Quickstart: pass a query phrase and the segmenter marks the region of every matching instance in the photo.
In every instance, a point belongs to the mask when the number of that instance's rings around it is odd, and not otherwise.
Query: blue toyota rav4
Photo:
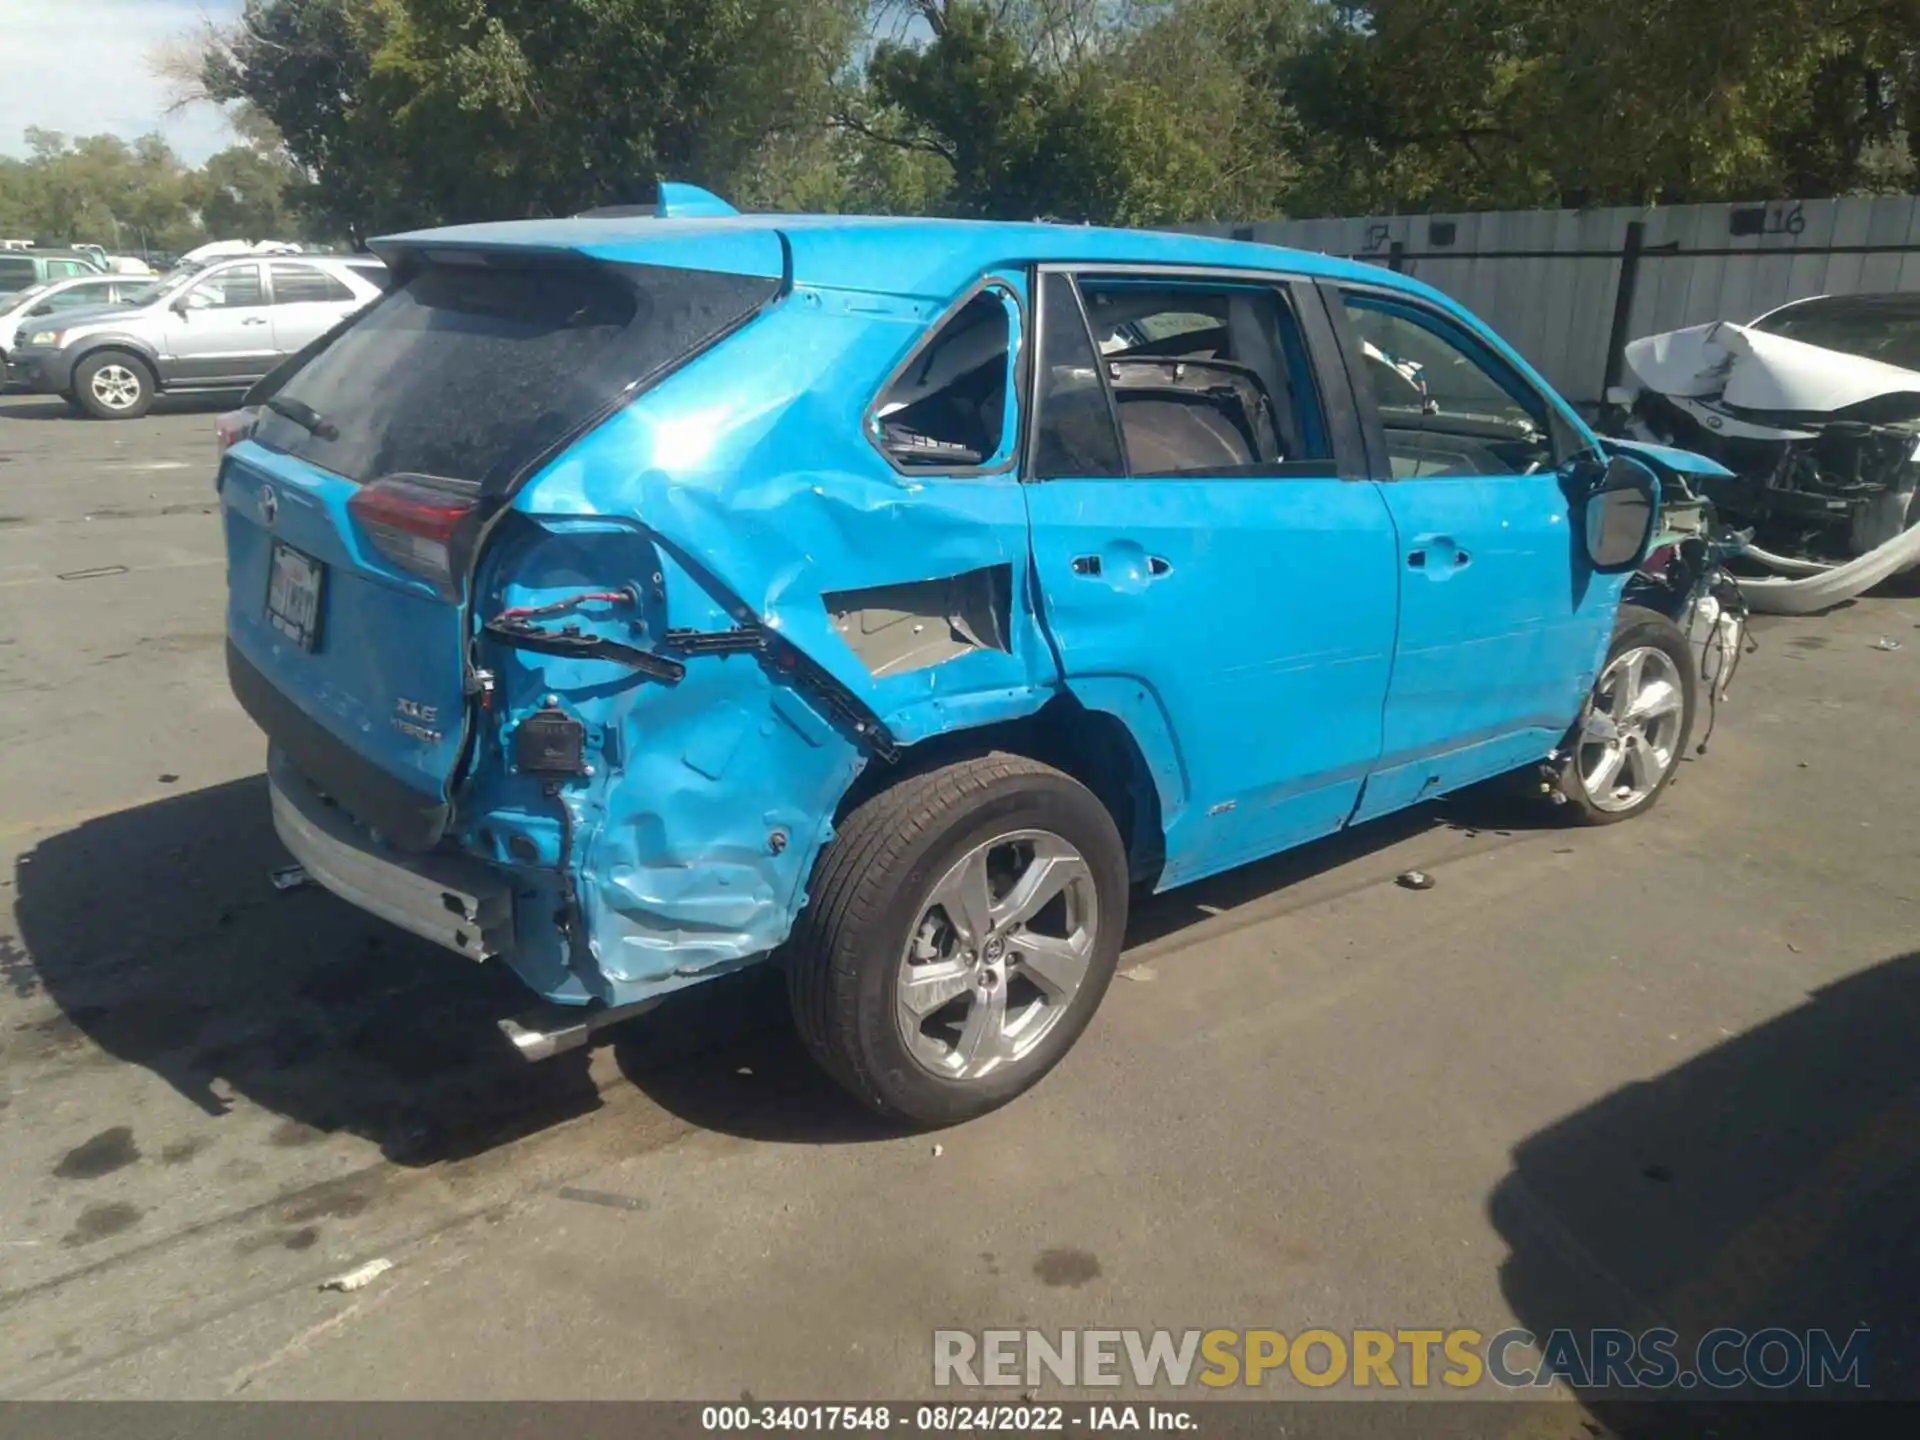
[[[503,1028],[536,1058],[686,986],[764,959],[786,969],[797,1026],[822,1065],[864,1102],[897,1119],[938,1126],[994,1109],[1037,1082],[1085,1030],[1117,967],[1132,887],[1171,888],[1506,772],[1531,770],[1575,814],[1602,823],[1644,812],[1671,778],[1694,720],[1697,669],[1674,618],[1620,602],[1651,544],[1662,486],[1709,467],[1693,455],[1600,441],[1513,351],[1447,298],[1402,276],[1322,256],[1199,237],[1056,226],[735,214],[700,192],[670,186],[659,214],[461,226],[382,240],[392,293],[286,362],[222,428],[230,682],[268,737],[276,829],[315,881],[471,961],[509,964],[544,1003]]]

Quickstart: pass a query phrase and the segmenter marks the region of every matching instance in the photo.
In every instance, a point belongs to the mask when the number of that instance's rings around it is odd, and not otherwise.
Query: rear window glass
[[[38,277],[34,261],[29,257],[0,255],[0,285],[10,289],[21,288],[34,283]]]
[[[263,411],[255,439],[358,482],[404,473],[480,483],[488,491],[503,489],[530,463],[620,399],[624,391],[686,357],[749,315],[778,291],[778,280],[663,267],[537,264],[513,268],[489,265],[430,265],[378,302],[292,373],[276,393],[318,412],[318,433],[272,411]]]

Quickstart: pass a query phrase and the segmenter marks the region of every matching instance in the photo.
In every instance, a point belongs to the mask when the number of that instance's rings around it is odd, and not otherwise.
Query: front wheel
[[[1640,606],[1622,606],[1605,666],[1564,749],[1570,754],[1556,782],[1572,814],[1583,823],[1602,826],[1630,819],[1650,809],[1673,778],[1692,732],[1698,687],[1691,649],[1684,633],[1669,618]]]
[[[73,379],[74,393],[85,412],[97,419],[134,419],[145,415],[152,408],[155,392],[155,378],[144,362],[129,354],[110,352],[83,360],[76,368]]]
[[[857,1098],[891,1120],[929,1128],[956,1124],[1004,1105],[1035,1084],[1062,1058],[1090,1022],[1116,969],[1127,918],[1129,870],[1113,818],[1095,796],[1064,773],[1015,754],[992,754],[910,777],[862,804],[848,816],[816,868],[810,901],[786,954],[790,996],[801,1039],[822,1067]]]

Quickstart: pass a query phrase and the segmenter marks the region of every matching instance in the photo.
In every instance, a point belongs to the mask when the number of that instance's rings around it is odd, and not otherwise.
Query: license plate
[[[275,542],[272,548],[266,613],[269,624],[307,651],[315,650],[319,638],[325,571],[323,563],[281,542]]]

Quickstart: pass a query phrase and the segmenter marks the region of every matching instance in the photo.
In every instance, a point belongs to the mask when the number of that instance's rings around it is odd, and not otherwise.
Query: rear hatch
[[[452,243],[389,250],[397,284],[380,302],[261,386],[257,428],[223,457],[221,479],[229,574],[228,661],[235,692],[254,719],[312,781],[361,821],[407,849],[427,849],[443,834],[465,741],[471,691],[467,584],[491,519],[523,482],[619,405],[750,317],[780,289],[778,236],[766,235],[769,274],[736,274],[662,264],[613,263],[581,254]]]

